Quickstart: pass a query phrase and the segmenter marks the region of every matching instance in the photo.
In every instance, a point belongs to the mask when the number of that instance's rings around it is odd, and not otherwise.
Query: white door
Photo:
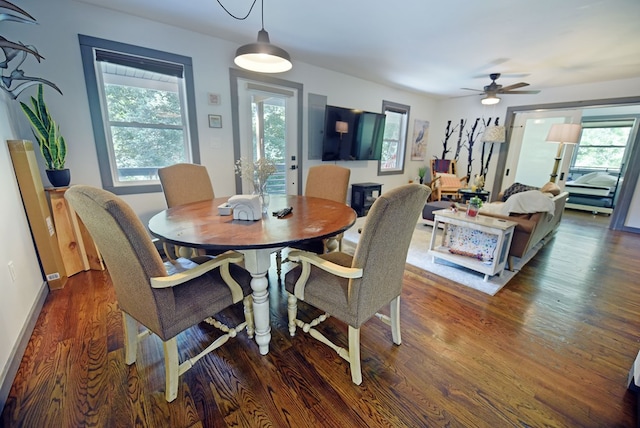
[[[569,110],[565,111],[543,111],[521,112],[516,113],[510,139],[505,171],[501,189],[505,189],[515,182],[540,187],[549,181],[553,170],[555,159],[558,153],[559,143],[546,142],[546,138],[551,126],[556,123],[581,123],[582,110]],[[556,183],[560,188],[564,188],[574,147],[570,144],[565,144],[561,162]]]
[[[297,194],[299,178],[297,143],[298,127],[297,106],[298,90],[294,88],[284,87],[243,79],[238,79],[238,100],[240,141],[242,158],[256,160],[264,157],[273,160],[278,168],[278,172],[270,178],[267,184],[267,191],[271,194]],[[252,189],[246,188],[247,184],[243,182],[243,193],[251,193]]]

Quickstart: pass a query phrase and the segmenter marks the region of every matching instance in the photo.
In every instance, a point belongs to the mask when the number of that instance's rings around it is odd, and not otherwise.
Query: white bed
[[[579,177],[575,180],[565,183],[565,190],[569,192],[569,196],[566,207],[570,208],[590,211],[594,213],[605,213],[609,214],[613,211],[616,195],[620,180],[619,174],[613,175],[607,172],[601,171],[586,174]]]

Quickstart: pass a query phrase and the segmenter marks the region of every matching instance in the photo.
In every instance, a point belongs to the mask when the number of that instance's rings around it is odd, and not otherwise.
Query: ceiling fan
[[[462,88],[460,89],[481,92],[479,95],[486,94],[486,97],[481,100],[482,104],[496,104],[501,100],[496,94],[536,94],[540,92],[539,90],[515,90],[529,85],[528,83],[522,82],[503,87],[503,86],[495,82],[501,75],[500,73],[491,73],[489,76],[492,81],[489,85],[485,86],[483,90],[468,88]]]

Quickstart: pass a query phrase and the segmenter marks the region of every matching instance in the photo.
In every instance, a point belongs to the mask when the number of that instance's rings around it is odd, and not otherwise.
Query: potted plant
[[[59,126],[51,116],[44,100],[43,93],[43,85],[39,83],[38,87],[37,98],[31,97],[31,107],[20,101],[21,107],[31,124],[35,138],[39,146],[46,165],[46,171],[48,179],[54,187],[61,187],[68,186],[70,182],[70,174],[69,169],[65,168],[65,162],[67,150],[66,144],[64,138],[60,133]]]
[[[424,183],[424,179],[427,169],[427,167],[426,166],[423,166],[419,167],[418,173],[420,184],[422,184]]]

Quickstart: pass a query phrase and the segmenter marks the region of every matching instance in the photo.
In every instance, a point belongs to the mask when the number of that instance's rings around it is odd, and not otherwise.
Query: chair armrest
[[[362,277],[363,272],[361,268],[352,268],[339,265],[331,262],[320,257],[313,253],[302,251],[291,251],[287,257],[291,260],[297,262],[301,262],[302,266],[302,271],[294,287],[294,295],[298,298],[304,301],[304,297],[305,287],[310,275],[312,265],[334,275],[344,278],[358,278]]]
[[[308,263],[337,276],[345,278],[358,278],[362,277],[363,271],[361,268],[354,268],[346,267],[336,264],[324,259],[313,253],[303,251],[299,251],[291,251],[288,255],[289,260],[297,262]]]
[[[230,289],[232,294],[233,301],[237,302],[243,299],[242,287],[230,276],[229,267],[229,263],[240,263],[243,259],[243,255],[236,252],[227,252],[216,257],[206,262],[188,270],[164,277],[154,277],[150,278],[150,283],[152,288],[167,288],[182,284],[200,276],[216,268],[220,268],[220,272],[223,279]]]

